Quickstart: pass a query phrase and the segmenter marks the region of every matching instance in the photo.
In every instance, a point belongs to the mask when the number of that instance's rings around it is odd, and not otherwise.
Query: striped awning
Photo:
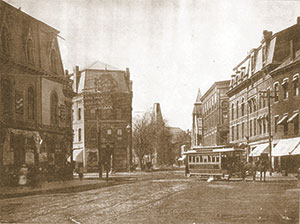
[[[276,157],[280,156],[284,156],[291,155],[291,154],[299,145],[300,141],[300,137],[295,138],[281,139],[278,143],[272,150],[272,156]]]

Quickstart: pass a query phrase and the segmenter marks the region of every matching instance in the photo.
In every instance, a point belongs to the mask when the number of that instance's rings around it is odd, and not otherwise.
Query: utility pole
[[[99,125],[99,112],[97,109],[97,115],[96,113],[97,119],[97,139],[98,155],[98,163],[99,175],[99,179],[102,179],[102,164],[101,147],[101,125]]]
[[[275,98],[275,96],[271,96],[271,93],[270,89],[267,89],[267,91],[258,91],[263,94],[260,96],[263,98],[267,98],[268,112],[268,132],[269,150],[269,157],[270,173],[271,177],[272,175],[272,141],[271,124],[271,98]],[[266,96],[264,95],[265,93],[266,95]]]

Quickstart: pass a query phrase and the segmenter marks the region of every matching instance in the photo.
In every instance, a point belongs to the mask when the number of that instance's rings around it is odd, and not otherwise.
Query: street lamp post
[[[98,119],[99,113],[98,113],[97,113],[97,139],[98,155],[98,167],[99,175],[99,179],[102,179],[102,163],[101,148],[101,127],[99,123],[99,117]],[[98,109],[97,111],[98,112]]]

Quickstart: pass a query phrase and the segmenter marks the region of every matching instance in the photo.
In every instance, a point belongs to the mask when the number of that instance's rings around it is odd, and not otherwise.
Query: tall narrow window
[[[278,125],[277,124],[279,120],[279,116],[275,116],[277,117],[274,117],[274,131],[276,134],[278,130],[276,129],[278,129]]]
[[[26,53],[27,61],[31,63],[34,63],[34,55],[33,42],[30,38],[29,40],[28,38],[26,48]]]
[[[257,121],[257,119],[254,119],[253,123],[254,127],[253,128],[254,134],[252,135],[256,136],[256,129],[257,125],[256,127]]]
[[[78,120],[81,120],[81,108],[78,108]]]
[[[8,30],[5,26],[2,28],[1,39],[1,44],[2,52],[4,53],[8,53],[9,51],[9,37]]]
[[[244,116],[244,111],[245,113],[244,108],[244,98],[242,99],[241,108],[241,115]]]
[[[232,121],[234,118],[234,105],[233,103],[231,108],[232,116]]]
[[[231,138],[233,142],[234,140],[234,126],[232,126],[231,131]]]
[[[264,118],[262,119],[263,129],[263,133],[266,133],[266,119]]]
[[[288,81],[289,80],[285,79],[282,84],[283,90],[283,99],[287,99],[288,97]]]
[[[255,112],[257,108],[256,107],[256,99],[254,97],[253,102],[253,112]]]
[[[236,118],[240,117],[239,116],[239,101],[237,101],[236,104]]]
[[[56,93],[55,92],[51,94],[51,119],[50,117],[51,121],[51,124],[55,126],[59,125],[58,124],[58,98]]]
[[[245,132],[244,121],[242,124],[242,136],[240,137],[244,138]]]
[[[250,120],[250,124],[249,127],[250,125],[249,132],[251,133],[249,133],[251,137],[253,133],[252,130],[252,120]]]
[[[299,86],[298,79],[299,78],[293,80],[293,96],[298,96],[299,94]]]
[[[298,114],[294,120],[294,134],[298,134],[299,132],[299,120],[298,116],[299,118]]]
[[[240,138],[239,133],[239,124],[237,124],[236,129],[236,139],[238,140]]]
[[[51,65],[51,69],[53,72],[57,72],[56,62],[57,60],[56,59],[57,55],[56,57],[56,52],[53,48],[51,51],[50,57],[51,61],[50,62],[51,64],[50,67]]]
[[[81,142],[82,138],[81,128],[79,128],[78,131],[78,141]]]
[[[249,109],[249,113],[252,113],[252,100],[250,100],[248,101]]]
[[[279,85],[280,84],[276,83],[274,85],[274,101],[277,102],[278,102],[279,98],[278,96],[279,94],[278,95],[279,91]]]
[[[35,96],[34,91],[32,87],[31,87],[29,88],[28,89],[28,119],[30,120],[34,120],[35,118]]]
[[[12,111],[12,87],[10,81],[6,79],[3,79],[1,82],[1,99],[3,111],[3,115],[5,119],[10,118]]]

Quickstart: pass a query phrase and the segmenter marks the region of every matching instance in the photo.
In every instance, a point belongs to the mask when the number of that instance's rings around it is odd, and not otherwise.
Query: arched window
[[[53,48],[51,51],[50,57],[51,61],[50,60],[51,65],[50,63],[51,69],[53,72],[57,72],[56,63],[56,59],[57,55],[56,57],[56,52]]]
[[[28,39],[27,42],[26,49],[26,53],[27,61],[31,63],[34,63],[34,54],[33,43],[32,39]]]
[[[8,33],[8,29],[5,27],[3,27],[1,34],[1,44],[2,52],[4,53],[8,53],[9,49],[9,42],[8,37],[9,37]]]
[[[51,95],[51,104],[50,102],[51,106],[51,125],[57,126],[58,124],[58,98],[56,93],[54,91]]]
[[[32,87],[29,87],[28,90],[28,119],[30,120],[34,120],[35,118],[35,98],[34,91]]]

